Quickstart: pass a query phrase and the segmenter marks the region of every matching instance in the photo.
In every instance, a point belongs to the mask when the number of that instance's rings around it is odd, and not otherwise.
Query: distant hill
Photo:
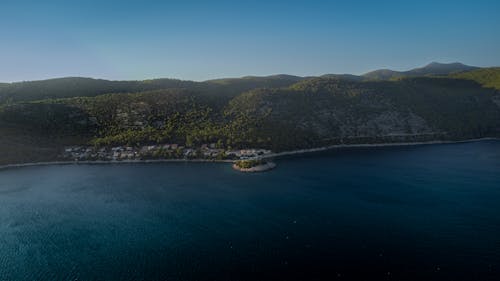
[[[247,76],[240,78],[227,78],[210,80],[203,82],[207,85],[212,86],[217,86],[217,90],[227,93],[240,93],[254,89],[259,88],[276,88],[287,87],[293,84],[308,78],[298,76],[279,74],[281,75],[261,76]]]
[[[364,77],[350,74],[327,74],[320,76],[321,78],[334,79],[346,80],[353,81],[360,81],[364,80]]]
[[[226,85],[239,83],[244,84],[257,84],[264,85],[266,84],[270,86],[277,85],[279,86],[287,84],[291,82],[295,83],[304,79],[304,77],[282,74],[266,76],[247,76],[239,78],[225,78],[208,80],[204,82]]]
[[[115,81],[77,77],[69,77],[35,81],[8,83],[0,83],[0,104],[49,99],[80,97],[91,97],[109,93],[132,93],[157,90],[174,89],[186,89],[199,92],[210,96],[222,98],[230,98],[247,91],[260,88],[277,88],[288,87],[298,82],[311,79],[316,77],[303,77],[281,74],[269,76],[248,76],[240,78],[231,78],[217,79],[200,82],[171,79],[157,79],[138,81]],[[402,72],[387,70],[378,70],[359,76],[348,74],[326,74],[320,77],[351,81],[376,80],[387,80],[404,77],[428,76],[433,75],[445,75],[478,69],[478,68],[457,63],[448,64],[432,63],[424,67]]]
[[[139,81],[113,81],[98,79],[75,77],[60,78],[37,81],[19,82],[7,84],[0,88],[0,104],[6,101],[14,102],[18,101],[39,100],[51,98],[63,98],[85,96],[95,96],[107,93],[116,93],[135,92],[167,88],[174,88],[191,87],[196,84],[195,82],[170,79],[162,79]]]
[[[409,71],[407,73],[412,76],[440,75],[448,75],[454,73],[469,71],[479,69],[479,67],[469,66],[458,62],[454,63],[441,63],[433,62],[421,68],[417,68]]]
[[[362,75],[365,79],[372,80],[389,80],[393,78],[405,76],[402,72],[395,71],[388,69],[379,69]]]
[[[449,75],[453,73],[457,73],[462,72],[475,70],[480,68],[477,67],[465,65],[461,63],[441,63],[433,62],[421,68],[417,68],[407,71],[395,71],[387,69],[376,70],[362,75],[364,78],[372,80],[388,80],[396,78],[405,77],[430,76],[437,75]]]
[[[202,82],[187,81],[174,79],[158,79],[138,81],[114,81],[98,79],[75,77],[71,77],[43,80],[0,84],[0,103],[26,101],[61,98],[82,97],[91,97],[109,93],[130,93],[166,89],[188,89],[218,96],[234,96],[242,92],[257,88],[264,88],[287,87],[306,78],[288,75],[274,75],[276,76],[258,77],[251,76],[240,78],[219,79]]]

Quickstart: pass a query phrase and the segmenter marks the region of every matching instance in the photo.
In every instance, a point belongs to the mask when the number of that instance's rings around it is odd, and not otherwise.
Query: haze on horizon
[[[447,62],[457,61],[474,66],[500,66],[500,2],[491,0],[465,1],[370,1],[366,0],[344,1],[254,1],[247,3],[232,1],[96,1],[71,1],[53,0],[45,1],[7,0],[2,2],[0,13],[0,82],[7,82],[73,76],[80,76],[118,80],[168,77],[189,80],[202,80],[250,75],[266,75],[282,73],[303,76],[337,73],[361,74],[379,68],[405,70],[424,65],[432,61]]]

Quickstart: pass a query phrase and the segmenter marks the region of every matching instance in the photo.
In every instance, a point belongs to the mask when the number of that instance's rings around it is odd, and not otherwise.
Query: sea
[[[489,140],[466,143],[384,147],[346,148],[275,159],[276,168],[268,172],[249,174],[234,171],[229,163],[171,163],[38,166],[0,170],[0,280],[500,280],[500,141]]]

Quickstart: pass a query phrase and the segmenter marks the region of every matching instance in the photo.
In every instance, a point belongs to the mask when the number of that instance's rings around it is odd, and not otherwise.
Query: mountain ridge
[[[382,69],[376,70],[363,74],[362,76],[369,79],[378,80],[386,80],[396,78],[412,76],[418,76],[441,75],[449,75],[453,73],[470,71],[480,69],[480,67],[470,66],[459,62],[447,63],[432,62],[424,66],[412,69],[405,71],[397,71],[389,69]]]
[[[471,66],[458,62],[446,63],[432,62],[423,66],[404,71],[399,71],[388,69],[378,69],[359,75],[347,73],[328,73],[315,76],[312,75],[304,76],[293,75],[284,73],[267,75],[250,75],[238,77],[224,77],[200,81],[196,81],[187,79],[171,78],[165,78],[139,79],[133,80],[93,78],[94,77],[74,76],[54,77],[54,78],[30,80],[7,82],[0,82],[0,86],[16,84],[39,82],[43,82],[74,79],[82,79],[113,82],[136,82],[159,81],[165,80],[174,81],[179,81],[197,83],[216,82],[220,80],[236,80],[240,79],[244,80],[255,79],[302,79],[333,76],[340,77],[361,77],[373,72],[380,71],[389,71],[399,73],[410,73],[425,72],[425,70],[435,69],[452,68],[451,70],[444,71],[444,74],[448,74],[452,71],[469,71],[484,68],[491,68],[489,67],[481,67]]]

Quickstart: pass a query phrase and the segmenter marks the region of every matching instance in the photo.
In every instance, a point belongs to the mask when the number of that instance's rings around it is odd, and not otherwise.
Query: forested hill
[[[0,104],[28,101],[59,98],[82,97],[91,97],[109,93],[131,93],[149,91],[163,89],[188,89],[219,96],[233,96],[238,94],[255,88],[270,87],[286,87],[305,78],[300,77],[284,75],[275,75],[277,76],[257,77],[249,77],[226,79],[211,80],[203,82],[188,81],[173,79],[158,79],[138,81],[114,81],[88,78],[72,77],[35,81],[9,83],[11,84],[0,83]]]
[[[484,68],[473,71],[467,72],[457,73],[452,75],[453,78],[461,79],[465,79],[472,80],[477,82],[485,87],[495,88],[500,90],[500,66],[495,68]]]
[[[218,79],[199,82],[174,79],[156,79],[137,81],[114,81],[99,79],[71,77],[34,81],[7,83],[0,83],[0,104],[59,98],[84,97],[91,97],[111,93],[132,93],[156,90],[173,89],[187,89],[210,95],[221,97],[233,97],[243,92],[258,88],[276,88],[287,87],[298,82],[316,77],[303,77],[288,75],[273,75],[271,76],[250,76],[239,78],[232,78]],[[390,70],[378,70],[359,76],[348,74],[326,74],[320,78],[333,78],[352,81],[388,80],[406,77],[453,75],[457,78],[471,79],[484,84],[488,78],[492,84],[500,79],[491,76],[498,75],[498,68],[483,69],[458,63],[445,64],[437,63],[432,63],[423,67],[401,72]]]
[[[196,148],[208,143],[215,143],[219,149],[263,148],[279,151],[343,143],[368,143],[406,141],[451,140],[500,136],[500,94],[496,88],[499,69],[494,68],[436,77],[404,77],[394,80],[366,80],[347,75],[302,78],[284,75],[264,77],[249,77],[198,82],[164,79],[145,81],[112,81],[76,78],[70,78],[0,85],[0,96],[3,101],[0,106],[0,163],[39,161],[57,159],[63,147],[70,145],[90,145],[98,147],[125,145],[137,147],[152,144],[173,143]]]
[[[36,100],[40,100],[50,98],[60,98],[84,96],[95,96],[108,93],[139,92],[142,91],[167,88],[176,88],[193,87],[197,83],[189,81],[184,81],[172,79],[163,79],[143,81],[112,81],[97,79],[74,77],[61,78],[37,81],[19,82],[8,84],[0,85],[0,103]]]

